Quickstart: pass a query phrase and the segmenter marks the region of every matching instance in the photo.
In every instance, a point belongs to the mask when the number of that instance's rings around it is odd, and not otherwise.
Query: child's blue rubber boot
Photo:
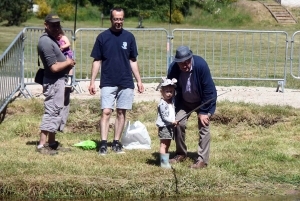
[[[171,169],[171,165],[169,163],[169,153],[165,154],[160,154],[160,165],[162,168]]]

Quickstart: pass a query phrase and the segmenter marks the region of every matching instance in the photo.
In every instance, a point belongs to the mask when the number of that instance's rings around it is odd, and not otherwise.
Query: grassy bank
[[[44,156],[34,151],[39,138],[39,125],[43,111],[42,99],[33,98],[29,100],[21,99],[16,100],[8,106],[5,118],[0,127],[0,162],[0,195],[4,196],[11,195],[21,197],[61,198],[88,197],[106,197],[110,198],[130,196],[135,198],[177,196],[202,196],[206,197],[240,195],[254,197],[264,195],[283,195],[293,192],[300,193],[300,141],[299,134],[300,110],[289,107],[267,106],[259,106],[251,104],[223,102],[218,102],[217,110],[211,122],[211,154],[210,163],[207,169],[199,170],[192,170],[188,168],[196,154],[198,136],[196,128],[197,123],[193,117],[188,125],[187,137],[188,153],[189,159],[183,163],[173,165],[174,170],[164,170],[159,167],[159,141],[157,137],[157,129],[155,125],[156,115],[156,102],[144,102],[134,105],[133,110],[128,113],[127,119],[133,122],[138,120],[145,124],[152,142],[150,150],[127,150],[125,155],[117,155],[110,152],[107,156],[99,156],[96,150],[83,150],[73,147],[71,152],[59,154],[55,156]],[[58,133],[57,138],[60,142],[69,147],[78,142],[90,139],[99,142],[99,128],[98,124],[100,112],[98,99],[84,100],[72,100],[69,121],[64,133]],[[172,140],[170,153],[174,156],[175,144]],[[110,130],[109,141],[112,140],[113,130]]]

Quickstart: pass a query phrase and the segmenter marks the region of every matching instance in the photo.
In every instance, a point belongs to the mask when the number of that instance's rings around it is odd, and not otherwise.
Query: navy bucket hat
[[[190,47],[184,46],[179,46],[176,51],[176,56],[175,54],[174,61],[177,62],[183,62],[191,58],[193,55],[192,51],[188,48]]]

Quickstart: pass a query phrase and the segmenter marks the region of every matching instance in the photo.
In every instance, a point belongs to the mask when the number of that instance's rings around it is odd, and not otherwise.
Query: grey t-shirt
[[[43,35],[39,38],[38,45],[38,52],[43,64],[45,71],[44,77],[52,79],[57,79],[61,78],[65,76],[65,74],[68,74],[69,70],[68,68],[56,73],[53,73],[50,69],[51,66],[57,62],[62,62],[66,61],[66,57],[64,55],[61,51],[58,44],[55,40],[55,39],[50,38],[47,33],[43,33]]]

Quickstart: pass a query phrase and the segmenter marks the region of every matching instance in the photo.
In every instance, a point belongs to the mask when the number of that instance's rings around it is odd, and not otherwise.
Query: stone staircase
[[[272,15],[276,20],[278,23],[283,24],[296,24],[297,22],[295,18],[293,16],[289,11],[289,10],[284,7],[278,3],[274,2],[265,2],[261,1],[260,3],[261,3],[269,10]]]

